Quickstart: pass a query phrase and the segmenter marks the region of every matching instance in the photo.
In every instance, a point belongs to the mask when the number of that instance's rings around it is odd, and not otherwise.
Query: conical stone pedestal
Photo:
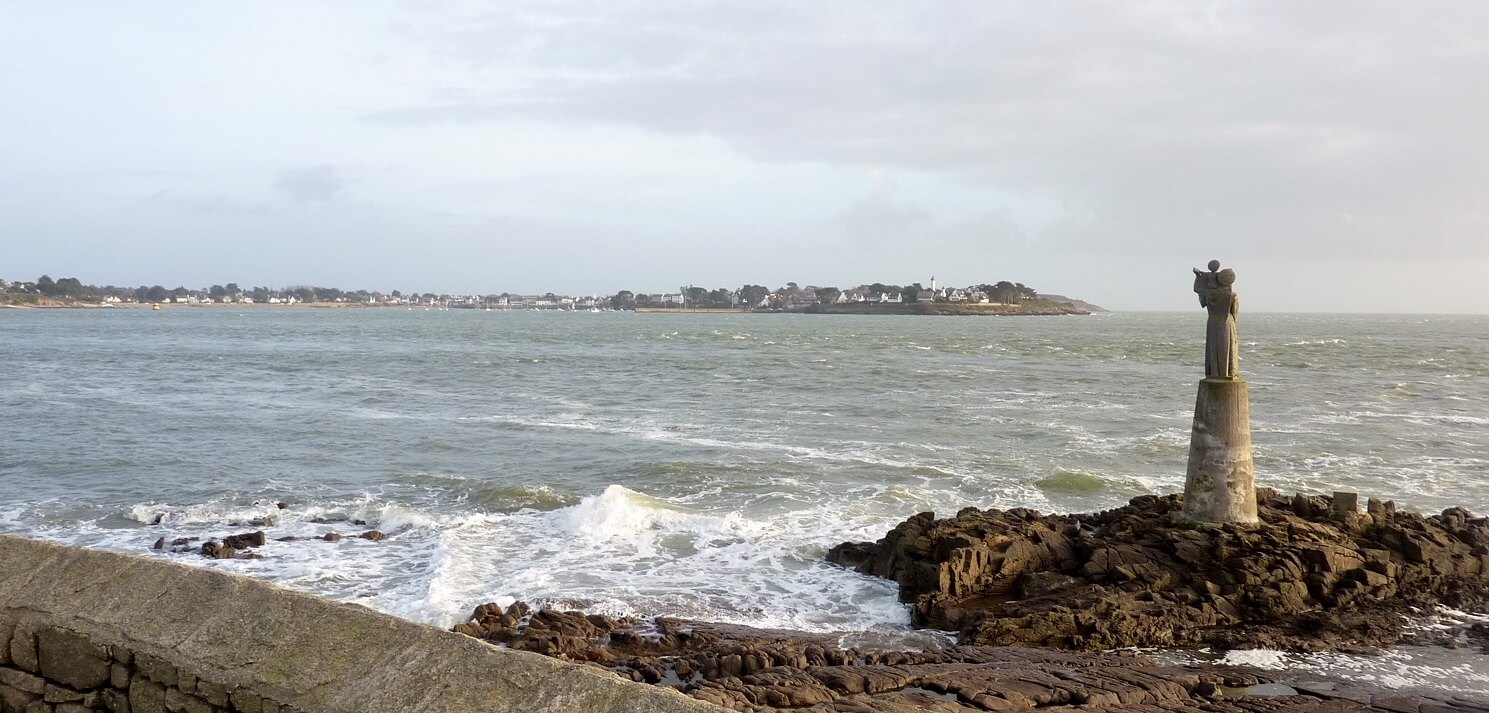
[[[1183,516],[1192,521],[1221,524],[1228,523],[1254,524],[1258,522],[1249,413],[1248,385],[1242,378],[1224,379],[1206,378],[1199,383],[1187,469]]]

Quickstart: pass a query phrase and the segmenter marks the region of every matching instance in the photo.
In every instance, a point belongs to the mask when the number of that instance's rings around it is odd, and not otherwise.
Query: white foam
[[[184,563],[224,569],[435,624],[448,625],[463,619],[476,604],[520,599],[615,615],[672,615],[768,627],[814,631],[883,630],[882,637],[905,631],[909,613],[897,600],[894,584],[824,563],[821,555],[826,546],[844,539],[873,539],[908,509],[925,509],[924,494],[905,488],[877,488],[843,507],[801,498],[795,508],[767,520],[752,519],[732,510],[721,510],[706,496],[686,500],[655,497],[613,484],[571,506],[551,511],[524,510],[512,513],[438,513],[371,495],[346,500],[310,501],[279,510],[275,504],[218,502],[188,506],[144,502],[128,509],[130,518],[145,524],[163,513],[163,525],[116,531],[93,525],[49,533],[65,542],[141,553],[159,536],[211,538],[243,530],[225,522],[269,513],[276,519],[270,535],[314,538],[335,530],[347,536],[340,542],[270,542],[259,550],[267,559],[216,561],[189,554],[155,553]],[[382,543],[351,537],[358,530],[375,528],[389,535]],[[342,518],[366,519],[366,525],[353,525]]]
[[[1267,649],[1237,649],[1228,651],[1218,662],[1223,665],[1242,666],[1249,666],[1267,669],[1277,669],[1284,668],[1287,656],[1284,652]]]

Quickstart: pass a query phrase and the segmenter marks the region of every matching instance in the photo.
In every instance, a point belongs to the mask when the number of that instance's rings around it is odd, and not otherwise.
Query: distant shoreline
[[[1039,300],[1020,304],[926,302],[904,303],[848,303],[818,304],[775,310],[754,310],[746,308],[698,307],[635,307],[633,311],[639,314],[812,314],[944,316],[1049,316],[1088,315],[1092,313],[1070,303]],[[226,308],[269,309],[405,309],[410,310],[435,309],[485,311],[481,308],[385,304],[367,304],[358,302],[264,303],[214,302],[180,303],[165,302],[157,303],[99,303],[53,300],[46,300],[37,304],[0,304],[0,309],[82,310],[115,309],[153,309],[158,305],[160,309],[222,309]],[[549,312],[574,311],[558,308],[498,308],[489,311],[518,311]]]
[[[902,315],[949,316],[1043,316],[1088,315],[1092,313],[1069,303],[1037,300],[1018,304],[935,302],[895,303],[851,303],[811,305],[800,311],[811,314]]]
[[[744,308],[702,307],[697,308],[685,307],[635,307],[633,311],[637,313],[702,313],[706,314],[713,313],[752,313],[750,309]]]
[[[284,304],[224,302],[174,303],[169,302],[153,303],[139,303],[131,302],[109,303],[73,302],[65,303],[53,301],[49,303],[27,304],[0,304],[0,309],[41,309],[45,310],[62,309],[151,309],[157,304],[163,309],[190,308],[315,308],[324,309],[417,307],[414,305],[374,305],[359,303],[333,303],[325,302]]]

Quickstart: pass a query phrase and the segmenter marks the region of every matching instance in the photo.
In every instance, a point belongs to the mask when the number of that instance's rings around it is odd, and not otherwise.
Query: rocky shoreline
[[[499,645],[600,666],[636,681],[665,685],[736,711],[1011,711],[1058,707],[1090,711],[1489,711],[1489,703],[1448,696],[1408,696],[1353,684],[1224,666],[1170,666],[1124,648],[1268,648],[1299,651],[1373,652],[1401,640],[1408,622],[1439,604],[1483,611],[1489,603],[1489,521],[1457,507],[1430,517],[1398,510],[1393,503],[1371,500],[1365,513],[1355,511],[1353,497],[1282,496],[1258,491],[1260,526],[1205,526],[1181,520],[1182,496],[1143,496],[1118,509],[1093,514],[1045,515],[1028,509],[963,511],[942,520],[927,512],[911,517],[876,543],[844,543],[828,552],[831,561],[897,581],[917,627],[959,631],[959,645],[938,649],[889,651],[843,648],[841,636],[767,630],[666,618],[620,619],[569,612],[483,605],[453,630]]]
[[[506,608],[484,604],[453,630],[497,645],[597,666],[634,681],[675,688],[688,695],[734,711],[760,712],[807,709],[824,713],[969,713],[973,711],[1029,711],[1056,708],[1095,712],[1207,711],[1212,713],[1447,712],[1489,713],[1489,703],[1451,696],[1409,696],[1342,681],[1230,666],[1164,664],[1135,651],[1079,652],[1024,647],[963,645],[917,651],[891,651],[841,647],[838,635],[769,630],[661,617],[649,619],[614,618],[571,611],[533,610],[520,601]]]
[[[1045,515],[1029,510],[964,510],[945,520],[926,512],[908,519],[876,543],[845,543],[830,550],[829,560],[899,582],[901,599],[910,604],[915,626],[958,631],[964,643],[1094,650],[1127,647],[1269,648],[1298,651],[1371,651],[1399,641],[1410,614],[1442,605],[1483,611],[1489,603],[1489,521],[1457,507],[1430,517],[1398,510],[1393,503],[1371,500],[1363,514],[1323,496],[1282,497],[1264,488],[1258,491],[1260,526],[1205,526],[1181,520],[1182,496],[1141,496],[1121,508],[1093,514]]]

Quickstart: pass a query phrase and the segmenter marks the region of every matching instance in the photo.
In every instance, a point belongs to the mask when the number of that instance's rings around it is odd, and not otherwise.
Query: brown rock
[[[1285,686],[1261,673],[1228,667],[1171,668],[1132,652],[1074,652],[1007,647],[961,646],[931,651],[866,651],[836,648],[837,635],[810,634],[670,619],[620,619],[554,610],[533,611],[521,602],[506,608],[483,604],[456,631],[476,632],[489,641],[606,668],[627,679],[674,687],[689,695],[732,710],[758,712],[809,709],[817,713],[961,713],[1071,708],[1089,713],[1204,711],[1212,713],[1312,713],[1406,709],[1435,713],[1458,703],[1365,692],[1323,681]],[[1376,708],[1367,708],[1373,694],[1379,701]],[[1309,695],[1283,695],[1307,689]]]
[[[94,643],[84,635],[65,629],[47,627],[38,631],[37,646],[40,671],[43,677],[74,689],[86,690],[100,687],[109,680],[110,658],[107,649],[103,645]]]
[[[35,628],[29,623],[22,621],[16,623],[11,634],[9,648],[9,660],[12,665],[25,671],[35,673],[39,672],[35,632]]]
[[[386,538],[383,532],[376,530],[372,530],[361,533],[358,537],[362,539],[373,541],[381,541]]]
[[[1489,602],[1489,523],[1458,507],[1431,518],[1396,511],[1393,503],[1371,502],[1369,516],[1334,511],[1334,500],[1346,507],[1348,497],[1296,496],[1285,499],[1264,488],[1259,495],[1260,527],[1198,526],[1170,518],[1183,507],[1181,496],[1141,496],[1123,508],[1092,514],[1042,516],[1025,508],[1006,511],[967,509],[943,521],[926,512],[908,518],[876,543],[845,543],[830,550],[828,560],[897,581],[916,625],[961,630],[965,642],[1095,649],[1134,646],[1267,646],[1310,650],[1385,646],[1401,636],[1401,613],[1442,603]]]
[[[201,546],[200,551],[203,556],[215,559],[232,559],[237,553],[236,549],[214,540],[210,540]]]
[[[7,668],[0,668],[0,685],[8,686],[23,692],[40,695],[45,691],[46,681],[41,677]]]
[[[0,684],[0,710],[9,711],[25,711],[31,704],[39,699],[39,694],[31,693]]]
[[[264,545],[266,541],[266,534],[261,530],[253,532],[227,536],[223,540],[223,545],[236,550],[240,550],[255,547],[260,547]]]
[[[136,677],[131,683],[128,693],[128,702],[131,713],[163,713],[165,709],[165,693],[167,689],[156,683]]]

